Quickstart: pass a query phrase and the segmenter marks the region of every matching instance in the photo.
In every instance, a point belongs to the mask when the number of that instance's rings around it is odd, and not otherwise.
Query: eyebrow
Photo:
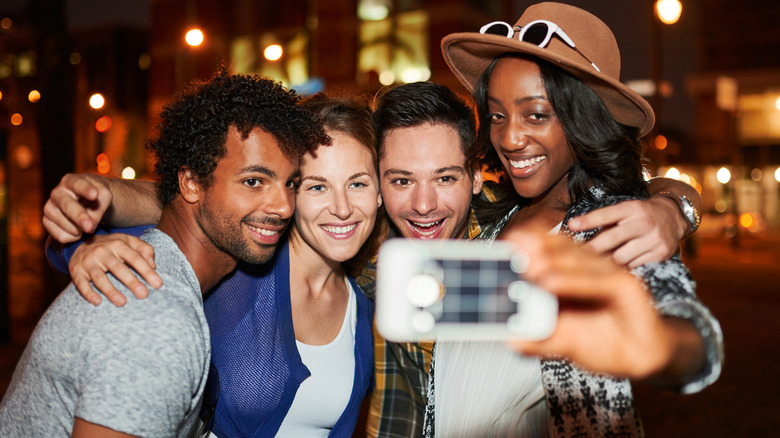
[[[439,174],[451,172],[462,174],[466,174],[465,168],[461,166],[449,166],[436,169],[431,173],[435,174]],[[396,176],[412,176],[413,173],[405,170],[399,169],[387,169],[383,174],[383,178],[391,175]]]
[[[541,95],[537,95],[535,96],[527,96],[519,99],[515,99],[511,102],[516,105],[519,105],[527,102],[540,100],[545,101],[549,100],[545,96]],[[492,96],[487,96],[488,101],[500,104],[500,99]]]
[[[276,172],[266,167],[257,165],[252,165],[243,168],[239,170],[238,174],[253,173],[259,173],[263,174],[272,178],[279,178]]]
[[[327,179],[323,177],[316,175],[308,175],[303,177],[302,176],[302,181],[311,180],[322,182],[327,182]],[[367,176],[371,173],[363,171],[365,172],[359,172],[352,175],[348,178],[348,180],[352,180],[356,178],[358,178],[362,176]]]

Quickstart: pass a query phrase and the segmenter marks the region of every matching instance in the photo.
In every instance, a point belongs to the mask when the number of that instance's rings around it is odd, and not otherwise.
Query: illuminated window
[[[292,88],[298,89],[309,80],[308,69],[309,64],[307,55],[309,40],[304,29],[296,29],[291,32],[283,34],[273,33],[265,33],[259,36],[246,36],[234,39],[231,44],[230,69],[232,73],[255,74],[273,78]],[[265,53],[268,48],[277,45],[280,53],[279,58],[268,59]]]
[[[411,82],[428,80],[431,74],[428,53],[428,11],[417,10],[392,14],[381,20],[363,20],[360,25],[358,69],[361,76],[374,71],[385,86],[393,82]]]
[[[742,143],[760,144],[776,144],[780,138],[780,112],[777,108],[777,102],[780,96],[777,92],[768,92],[761,94],[757,94],[743,95],[739,97],[739,105],[741,116],[738,120]]]

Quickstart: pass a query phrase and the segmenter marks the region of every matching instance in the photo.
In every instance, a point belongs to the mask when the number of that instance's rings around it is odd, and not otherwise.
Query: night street
[[[777,314],[780,304],[780,240],[763,240],[742,236],[739,248],[735,249],[723,238],[701,238],[699,244],[699,258],[685,260],[697,281],[697,292],[702,300],[719,319],[724,333],[725,351],[725,364],[720,380],[700,393],[686,396],[664,393],[639,385],[633,385],[647,437],[762,437],[777,436],[780,422],[777,414],[780,410],[780,368],[775,361],[780,357],[780,343],[776,335],[780,332],[780,319]]]

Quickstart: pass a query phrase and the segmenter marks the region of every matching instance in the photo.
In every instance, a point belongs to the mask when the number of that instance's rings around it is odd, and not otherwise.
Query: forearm
[[[649,379],[657,386],[671,388],[679,388],[692,381],[696,376],[701,374],[707,364],[707,360],[703,340],[699,331],[691,322],[681,318],[666,316],[663,321],[664,329],[670,346],[671,356],[666,366]]]
[[[156,224],[160,218],[162,207],[157,195],[157,186],[155,182],[146,180],[107,179],[106,182],[113,196],[113,201],[103,217],[103,222],[115,228],[123,228],[143,225]]]
[[[695,232],[688,221],[683,215],[678,204],[673,199],[655,195],[667,192],[679,196],[683,196],[689,200],[697,213],[702,211],[702,205],[701,196],[695,188],[684,182],[668,178],[659,177],[648,180],[648,190],[651,196],[662,199],[668,205],[678,211],[676,224],[673,224],[681,231],[680,236],[686,237]]]

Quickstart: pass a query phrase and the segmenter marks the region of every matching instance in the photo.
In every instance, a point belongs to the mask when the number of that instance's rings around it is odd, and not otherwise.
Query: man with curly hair
[[[149,143],[156,159],[155,173],[160,182],[159,198],[164,208],[156,226],[142,236],[154,249],[157,272],[164,282],[158,291],[142,301],[128,293],[126,306],[92,306],[79,295],[73,283],[60,294],[41,319],[19,363],[0,409],[0,436],[189,436],[195,425],[209,372],[210,336],[201,296],[235,268],[238,262],[263,263],[270,259],[292,214],[300,156],[331,140],[313,116],[299,105],[298,95],[269,80],[242,75],[229,76],[223,70],[210,81],[197,85],[163,110],[158,139]],[[112,276],[115,287],[130,293]]]

